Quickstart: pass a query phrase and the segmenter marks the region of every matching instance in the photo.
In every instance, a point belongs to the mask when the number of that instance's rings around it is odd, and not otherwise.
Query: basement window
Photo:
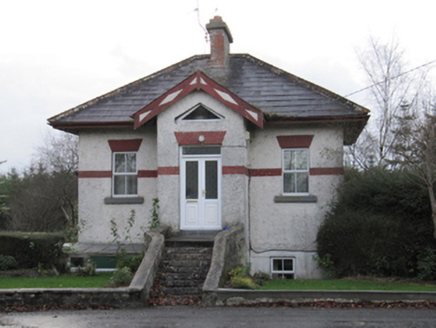
[[[273,279],[295,279],[295,258],[271,258],[271,272]]]

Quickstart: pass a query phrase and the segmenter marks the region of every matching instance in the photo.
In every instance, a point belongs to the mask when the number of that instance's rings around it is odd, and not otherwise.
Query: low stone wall
[[[394,291],[315,291],[264,291],[252,290],[230,289],[217,289],[214,294],[214,303],[209,305],[216,306],[231,306],[252,304],[285,302],[294,303],[308,303],[316,301],[332,301],[340,303],[347,303],[370,302],[374,303],[389,302],[436,302],[436,292],[416,292]]]
[[[214,240],[213,254],[210,268],[203,286],[202,301],[203,306],[212,306],[216,305],[216,293],[219,287],[223,285],[227,278],[227,272],[234,268],[245,264],[246,247],[244,226],[241,223],[227,230],[225,230],[217,234]]]
[[[147,301],[149,292],[154,280],[155,275],[161,258],[164,246],[164,239],[165,227],[164,229],[148,231],[145,235],[146,252],[143,260],[129,287],[123,288],[89,288],[85,289],[75,288],[28,289],[0,289],[0,306],[25,305],[47,305],[51,304],[60,305],[69,304],[110,305],[122,307],[129,307],[144,306]]]

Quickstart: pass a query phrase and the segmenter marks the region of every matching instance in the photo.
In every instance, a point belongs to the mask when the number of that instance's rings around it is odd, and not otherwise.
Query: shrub
[[[85,277],[88,276],[95,276],[96,274],[96,269],[97,265],[91,259],[87,259],[85,263],[84,267],[79,266],[77,269],[76,275],[79,276]]]
[[[17,262],[13,256],[5,255],[0,255],[0,271],[8,270],[12,269],[16,269],[18,267],[18,263]]]
[[[128,267],[124,267],[114,271],[113,276],[110,278],[109,285],[111,287],[128,286],[132,280],[133,279],[133,275],[131,271]]]
[[[29,269],[40,266],[47,268],[57,267],[63,254],[62,247],[64,240],[62,233],[31,233],[9,232],[0,232],[0,246],[1,252],[5,255],[9,255],[14,257],[18,263],[18,267],[24,269]]]
[[[137,255],[131,256],[127,255],[127,254],[123,248],[117,256],[117,268],[119,268],[128,267],[131,271],[132,272],[136,272],[143,259],[144,255],[144,254]]]
[[[229,273],[230,278],[229,282],[229,286],[232,288],[253,289],[256,289],[258,286],[255,281],[250,275],[251,265],[249,262],[245,267],[237,267],[231,270]]]
[[[327,215],[319,230],[317,237],[318,252],[319,256],[318,262],[327,269],[327,272],[339,277],[361,275],[415,277],[430,277],[433,269],[429,268],[431,262],[429,253],[422,253],[427,246],[436,249],[432,233],[431,212],[426,192],[419,184],[409,179],[404,173],[378,170],[363,172],[352,172],[346,175],[345,183],[339,193],[338,201]],[[421,253],[421,263],[417,260]]]

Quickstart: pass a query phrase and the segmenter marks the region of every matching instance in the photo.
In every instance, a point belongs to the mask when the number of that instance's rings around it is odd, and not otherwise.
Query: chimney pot
[[[211,53],[210,62],[212,66],[226,66],[228,59],[230,51],[230,45],[233,41],[233,39],[229,29],[227,25],[220,16],[215,16],[206,26],[206,28],[209,33],[210,37],[211,49]]]

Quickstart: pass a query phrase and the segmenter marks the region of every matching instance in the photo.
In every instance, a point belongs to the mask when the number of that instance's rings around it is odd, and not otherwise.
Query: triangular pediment
[[[195,106],[176,118],[176,120],[190,121],[209,120],[218,120],[223,119],[223,116],[217,113],[204,105],[200,103]]]
[[[227,89],[208,77],[202,72],[198,71],[171,89],[166,92],[149,104],[137,112],[132,116],[134,120],[134,127],[137,128],[141,126],[156,116],[167,108],[181,99],[193,91],[198,91],[202,90],[262,129],[264,117],[262,112],[245,101]]]

